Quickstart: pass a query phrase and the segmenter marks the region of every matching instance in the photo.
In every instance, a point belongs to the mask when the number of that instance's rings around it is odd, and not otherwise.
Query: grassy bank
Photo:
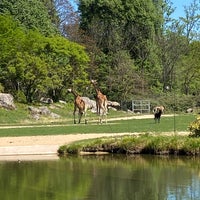
[[[138,136],[130,135],[118,137],[94,139],[90,140],[76,142],[72,144],[68,145],[64,145],[60,147],[58,151],[60,155],[73,154],[79,154],[80,152],[84,152],[97,153],[104,152],[122,154],[144,154],[167,155],[200,155],[200,138],[193,138],[186,136],[180,136],[176,135],[170,136],[157,136],[150,134],[142,134]]]

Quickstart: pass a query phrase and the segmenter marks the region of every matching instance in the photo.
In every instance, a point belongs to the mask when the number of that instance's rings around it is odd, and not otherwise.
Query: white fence
[[[150,113],[151,109],[150,101],[148,100],[131,100],[133,101],[123,102],[121,103],[123,111],[124,110],[130,110],[135,113]]]
[[[150,107],[150,101],[146,100],[132,100],[132,111],[135,113],[150,113],[151,108]]]

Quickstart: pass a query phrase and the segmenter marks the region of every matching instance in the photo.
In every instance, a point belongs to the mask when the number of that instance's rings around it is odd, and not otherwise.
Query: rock
[[[120,107],[120,103],[119,103],[115,101],[108,101],[108,106],[115,107]]]
[[[41,116],[48,116],[55,119],[60,118],[60,117],[59,115],[52,112],[45,106],[43,106],[38,108],[32,107],[34,106],[29,106],[28,109],[29,110],[31,115],[33,119],[38,120],[39,120]]]
[[[193,111],[193,109],[192,108],[188,108],[186,111],[186,113],[192,113]]]
[[[53,102],[53,100],[51,98],[41,97],[40,102],[48,104],[52,104]]]
[[[12,95],[7,93],[0,93],[0,107],[1,107],[12,110],[16,109],[16,107],[14,103],[14,99]]]
[[[59,103],[64,104],[66,104],[66,101],[60,100],[59,99]]]
[[[52,112],[50,115],[51,118],[56,119],[60,118],[60,115],[57,114]]]
[[[32,118],[35,120],[39,120],[40,119],[40,115],[38,114],[34,114],[36,115],[32,115]]]
[[[89,99],[91,98],[85,97],[81,97],[87,106],[87,108],[91,110],[91,112],[95,113],[96,111],[96,101]]]
[[[43,106],[44,107],[39,107],[40,113],[42,115],[50,115],[51,113],[51,112],[47,107]]]
[[[28,109],[32,115],[40,114],[40,110],[39,109],[32,106],[29,106]]]

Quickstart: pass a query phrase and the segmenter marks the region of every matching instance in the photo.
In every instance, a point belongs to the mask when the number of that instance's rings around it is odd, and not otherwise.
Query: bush
[[[22,103],[27,103],[25,94],[21,91],[18,91],[15,96],[17,102]]]
[[[189,125],[190,136],[193,137],[199,137],[200,135],[200,117],[198,118],[193,122]]]

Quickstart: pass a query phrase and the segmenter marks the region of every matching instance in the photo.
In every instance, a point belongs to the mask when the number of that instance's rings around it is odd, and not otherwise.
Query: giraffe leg
[[[107,125],[107,114],[105,114],[105,122]]]
[[[88,107],[86,105],[85,107],[84,114],[85,124],[89,123],[88,122],[87,117],[86,119],[87,115],[87,111]]]
[[[102,124],[102,115],[100,113],[99,118],[99,123]]]
[[[85,124],[89,123],[88,122],[88,120],[86,118],[86,112],[84,115],[85,120]]]
[[[98,104],[96,104],[97,108],[98,122],[97,121],[98,124],[101,123],[101,117],[100,114],[101,116],[100,109],[100,108]]]
[[[79,119],[78,123],[80,124],[83,113],[79,112]]]
[[[75,120],[76,116],[75,117],[76,113],[76,106],[74,106],[74,110],[73,114],[74,118],[74,124],[76,124],[76,118]]]

